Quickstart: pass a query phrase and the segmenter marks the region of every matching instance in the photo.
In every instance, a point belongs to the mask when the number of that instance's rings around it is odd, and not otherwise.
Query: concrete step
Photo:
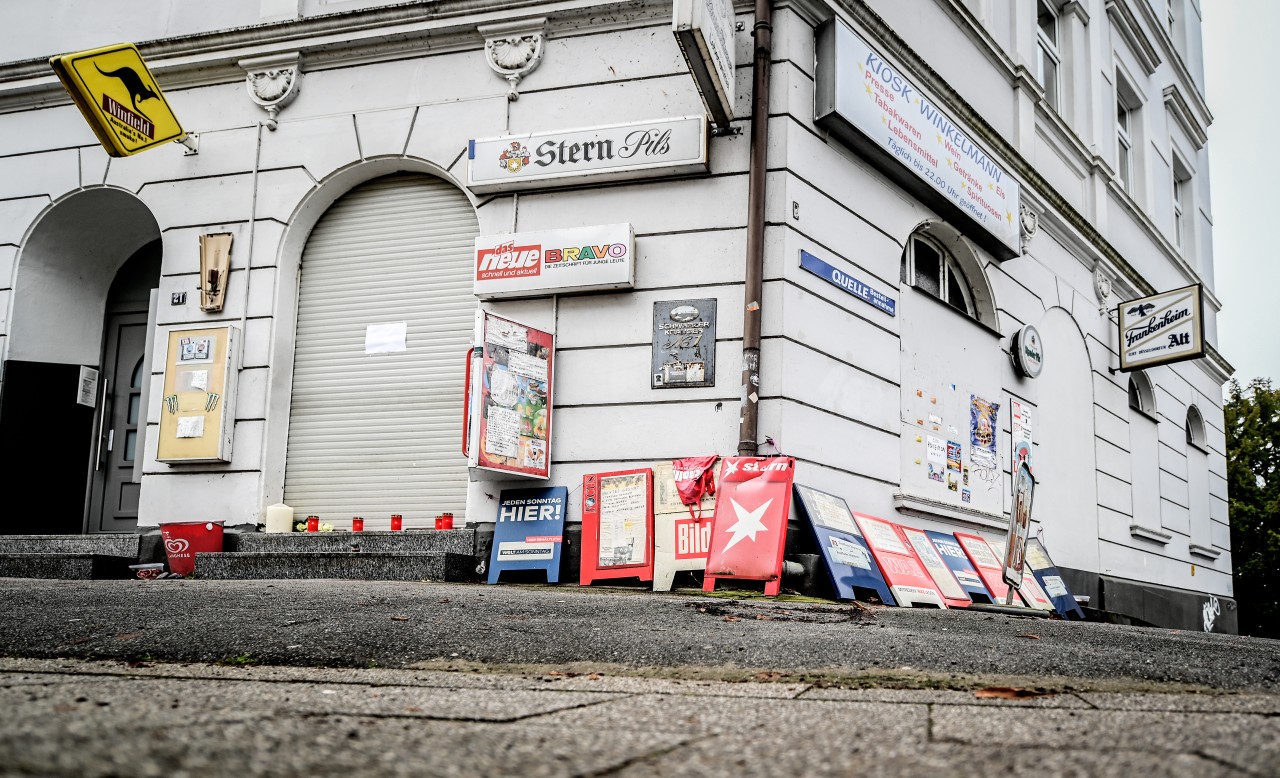
[[[357,550],[363,553],[415,553],[436,552],[475,555],[475,530],[469,527],[449,530],[366,531],[357,533],[348,531],[272,533],[249,532],[240,534],[235,549],[238,553],[251,552],[298,553],[311,552],[349,552]]]
[[[120,556],[84,553],[0,553],[0,577],[10,578],[59,579],[84,580],[101,579],[117,579],[131,577],[130,565],[135,563],[137,556]]]
[[[137,558],[139,551],[139,535],[135,533],[111,533],[107,534],[72,535],[0,535],[0,554],[62,554],[99,555]]]
[[[345,551],[269,552],[200,552],[196,554],[195,577],[206,579],[322,579],[459,581],[474,579],[476,562],[472,555],[443,552],[358,552]]]

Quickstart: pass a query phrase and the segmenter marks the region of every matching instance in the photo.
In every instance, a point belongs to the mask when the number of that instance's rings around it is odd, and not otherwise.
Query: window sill
[[[1000,332],[987,324],[963,311],[956,308],[947,302],[910,283],[902,282],[902,286],[911,290],[920,297],[940,306],[973,325],[998,339],[1004,338]]]
[[[1202,546],[1194,543],[1188,545],[1188,550],[1190,555],[1210,560],[1217,560],[1221,555],[1221,550],[1215,548]]]
[[[1005,517],[974,509],[966,508],[924,497],[898,493],[893,496],[894,509],[901,513],[931,520],[944,519],[973,528],[1006,531],[1009,523]]]
[[[1129,529],[1131,536],[1139,539],[1157,543],[1161,545],[1166,545],[1172,540],[1172,534],[1159,530],[1146,527],[1136,524],[1131,524]]]

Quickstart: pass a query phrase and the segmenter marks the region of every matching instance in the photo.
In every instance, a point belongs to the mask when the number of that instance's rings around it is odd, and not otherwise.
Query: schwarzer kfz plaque
[[[654,302],[651,388],[714,387],[716,299],[675,300]]]

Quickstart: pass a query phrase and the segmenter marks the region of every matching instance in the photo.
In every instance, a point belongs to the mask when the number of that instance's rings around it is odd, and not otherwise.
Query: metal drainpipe
[[[747,238],[745,278],[740,432],[738,450],[738,456],[756,456],[758,452],[757,436],[759,415],[759,368],[765,224],[765,190],[767,171],[768,115],[772,22],[772,0],[756,0],[755,8],[751,143],[750,150]]]

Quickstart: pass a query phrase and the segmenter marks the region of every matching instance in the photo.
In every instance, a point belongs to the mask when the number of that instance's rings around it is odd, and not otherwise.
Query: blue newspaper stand
[[[1085,620],[1085,615],[1039,539],[1032,537],[1027,540],[1025,561],[1033,576],[1049,597],[1058,613],[1065,619]]]
[[[489,567],[488,584],[497,584],[501,571],[518,570],[545,570],[548,583],[558,583],[568,494],[566,486],[509,490],[501,491]]]
[[[983,583],[977,571],[963,549],[953,535],[937,531],[925,530],[928,536],[946,564],[954,574],[961,587],[966,591],[975,603],[994,604],[994,599]]]
[[[794,491],[799,512],[805,516],[825,560],[831,581],[840,600],[856,600],[856,589],[871,590],[885,605],[898,605],[857,527],[843,498],[795,484]]]

